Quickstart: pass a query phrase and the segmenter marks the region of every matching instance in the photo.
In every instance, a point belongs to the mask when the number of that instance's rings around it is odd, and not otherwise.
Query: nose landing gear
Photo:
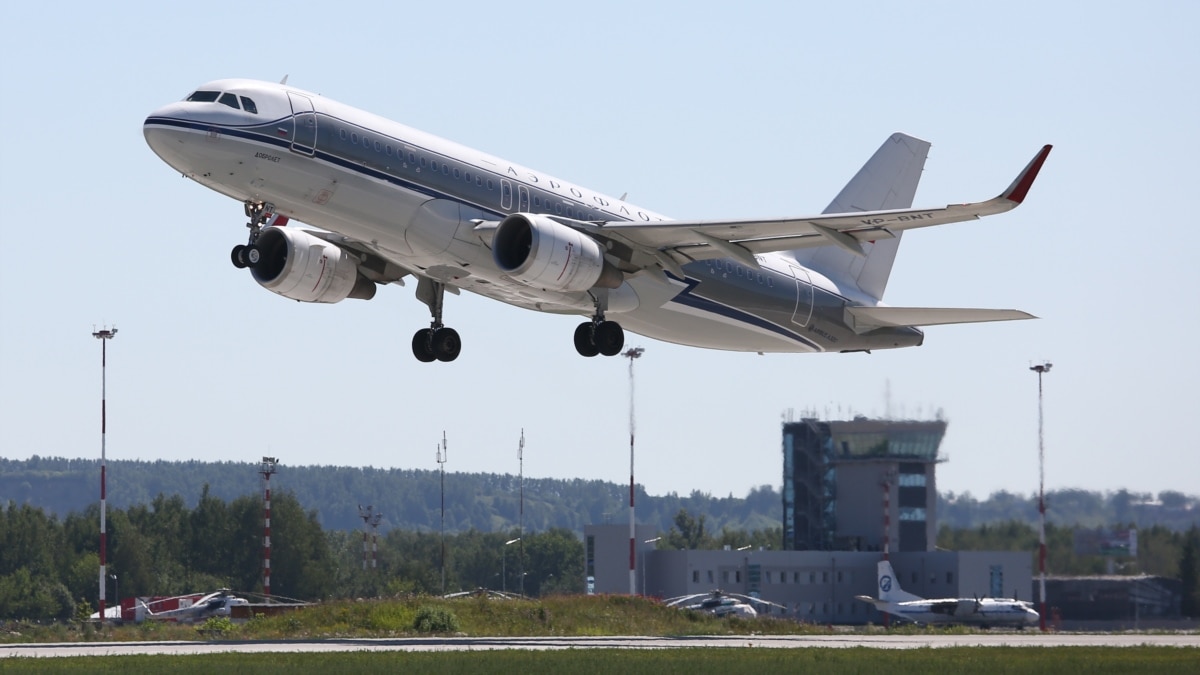
[[[263,227],[286,223],[288,218],[279,216],[275,212],[275,206],[268,202],[261,202],[245,201],[244,206],[246,216],[250,219],[246,226],[250,230],[247,245],[236,245],[231,252],[231,262],[239,269],[256,266],[261,259],[261,252],[255,244]]]

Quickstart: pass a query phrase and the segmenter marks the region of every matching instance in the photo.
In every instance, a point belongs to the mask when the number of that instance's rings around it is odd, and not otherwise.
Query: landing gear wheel
[[[621,350],[624,344],[623,328],[616,322],[605,320],[596,325],[593,334],[593,340],[600,354],[607,356],[617,355]]]
[[[256,267],[261,260],[262,256],[261,250],[255,245],[252,244],[245,247],[242,255],[244,259],[249,267]]]
[[[436,360],[436,356],[431,346],[433,331],[427,328],[417,331],[414,335],[412,342],[412,350],[414,355],[419,361],[427,363]]]
[[[600,348],[596,345],[595,336],[595,323],[588,321],[578,325],[574,334],[574,342],[577,352],[584,357],[593,357],[600,353]]]
[[[458,334],[454,329],[443,327],[433,332],[431,342],[432,351],[438,361],[449,362],[454,360],[459,356],[462,346],[461,340]]]
[[[231,261],[234,266],[240,269],[246,268],[249,265],[245,259],[245,252],[246,246],[238,244],[231,250]]]

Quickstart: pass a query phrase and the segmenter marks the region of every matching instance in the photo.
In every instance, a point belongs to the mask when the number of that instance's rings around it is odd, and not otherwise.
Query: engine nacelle
[[[623,274],[604,259],[600,244],[590,236],[538,214],[517,213],[506,217],[498,226],[493,239],[493,256],[497,265],[513,279],[534,287],[565,292],[585,291],[595,287],[618,288],[623,280]]]
[[[252,276],[262,286],[275,293],[294,300],[317,303],[335,303],[347,298],[372,299],[376,290],[376,284],[359,274],[357,261],[341,248],[299,229],[273,226],[263,229],[255,243],[261,254],[259,262],[251,268]]]

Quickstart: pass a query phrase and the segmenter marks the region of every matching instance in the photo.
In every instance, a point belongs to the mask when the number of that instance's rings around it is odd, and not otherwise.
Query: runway
[[[793,649],[798,648],[839,648],[862,647],[885,649],[903,649],[957,647],[1119,647],[1150,646],[1200,648],[1200,634],[1084,633],[1031,633],[956,635],[867,635],[843,634],[788,636],[572,637],[479,637],[302,640],[252,641],[59,643],[15,644],[0,645],[0,657],[50,657],[132,655],[185,655],[227,653],[299,653],[377,651],[440,652],[518,649],[529,650],[595,649],[663,649],[704,647]]]

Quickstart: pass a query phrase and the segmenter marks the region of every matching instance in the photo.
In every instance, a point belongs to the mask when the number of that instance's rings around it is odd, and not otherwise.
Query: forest
[[[398,529],[425,532],[441,531],[442,477],[434,470],[364,468],[340,466],[281,466],[270,482],[274,491],[289,491],[308,508],[315,509],[317,521],[327,530],[349,530],[361,525],[358,505],[371,505],[382,517],[380,531]],[[231,502],[241,496],[263,491],[256,463],[229,462],[109,460],[107,467],[107,495],[109,506],[121,508],[150,503],[160,494],[181,496],[187,505],[195,507],[206,484],[211,495]],[[1157,524],[1179,532],[1200,523],[1200,498],[1170,491],[1153,494],[1122,490],[1108,493],[1063,488],[1047,492],[1048,522],[1063,526],[1101,527],[1120,523],[1146,528]],[[10,501],[42,508],[61,517],[83,511],[99,497],[99,468],[97,460],[34,457],[26,460],[0,459],[0,506]],[[596,480],[527,478],[523,481],[525,529],[537,531],[559,528],[579,532],[585,524],[620,523],[626,519],[629,486]],[[759,530],[782,526],[782,497],[777,487],[761,485],[740,496],[716,496],[705,493],[651,495],[638,486],[636,498],[638,520],[668,531],[680,510],[705,518],[710,530]],[[522,485],[516,475],[448,472],[444,476],[446,532],[506,530],[520,525]],[[1001,491],[981,499],[969,493],[939,493],[937,512],[939,524],[961,529],[1008,521],[1037,522],[1037,495]]]

